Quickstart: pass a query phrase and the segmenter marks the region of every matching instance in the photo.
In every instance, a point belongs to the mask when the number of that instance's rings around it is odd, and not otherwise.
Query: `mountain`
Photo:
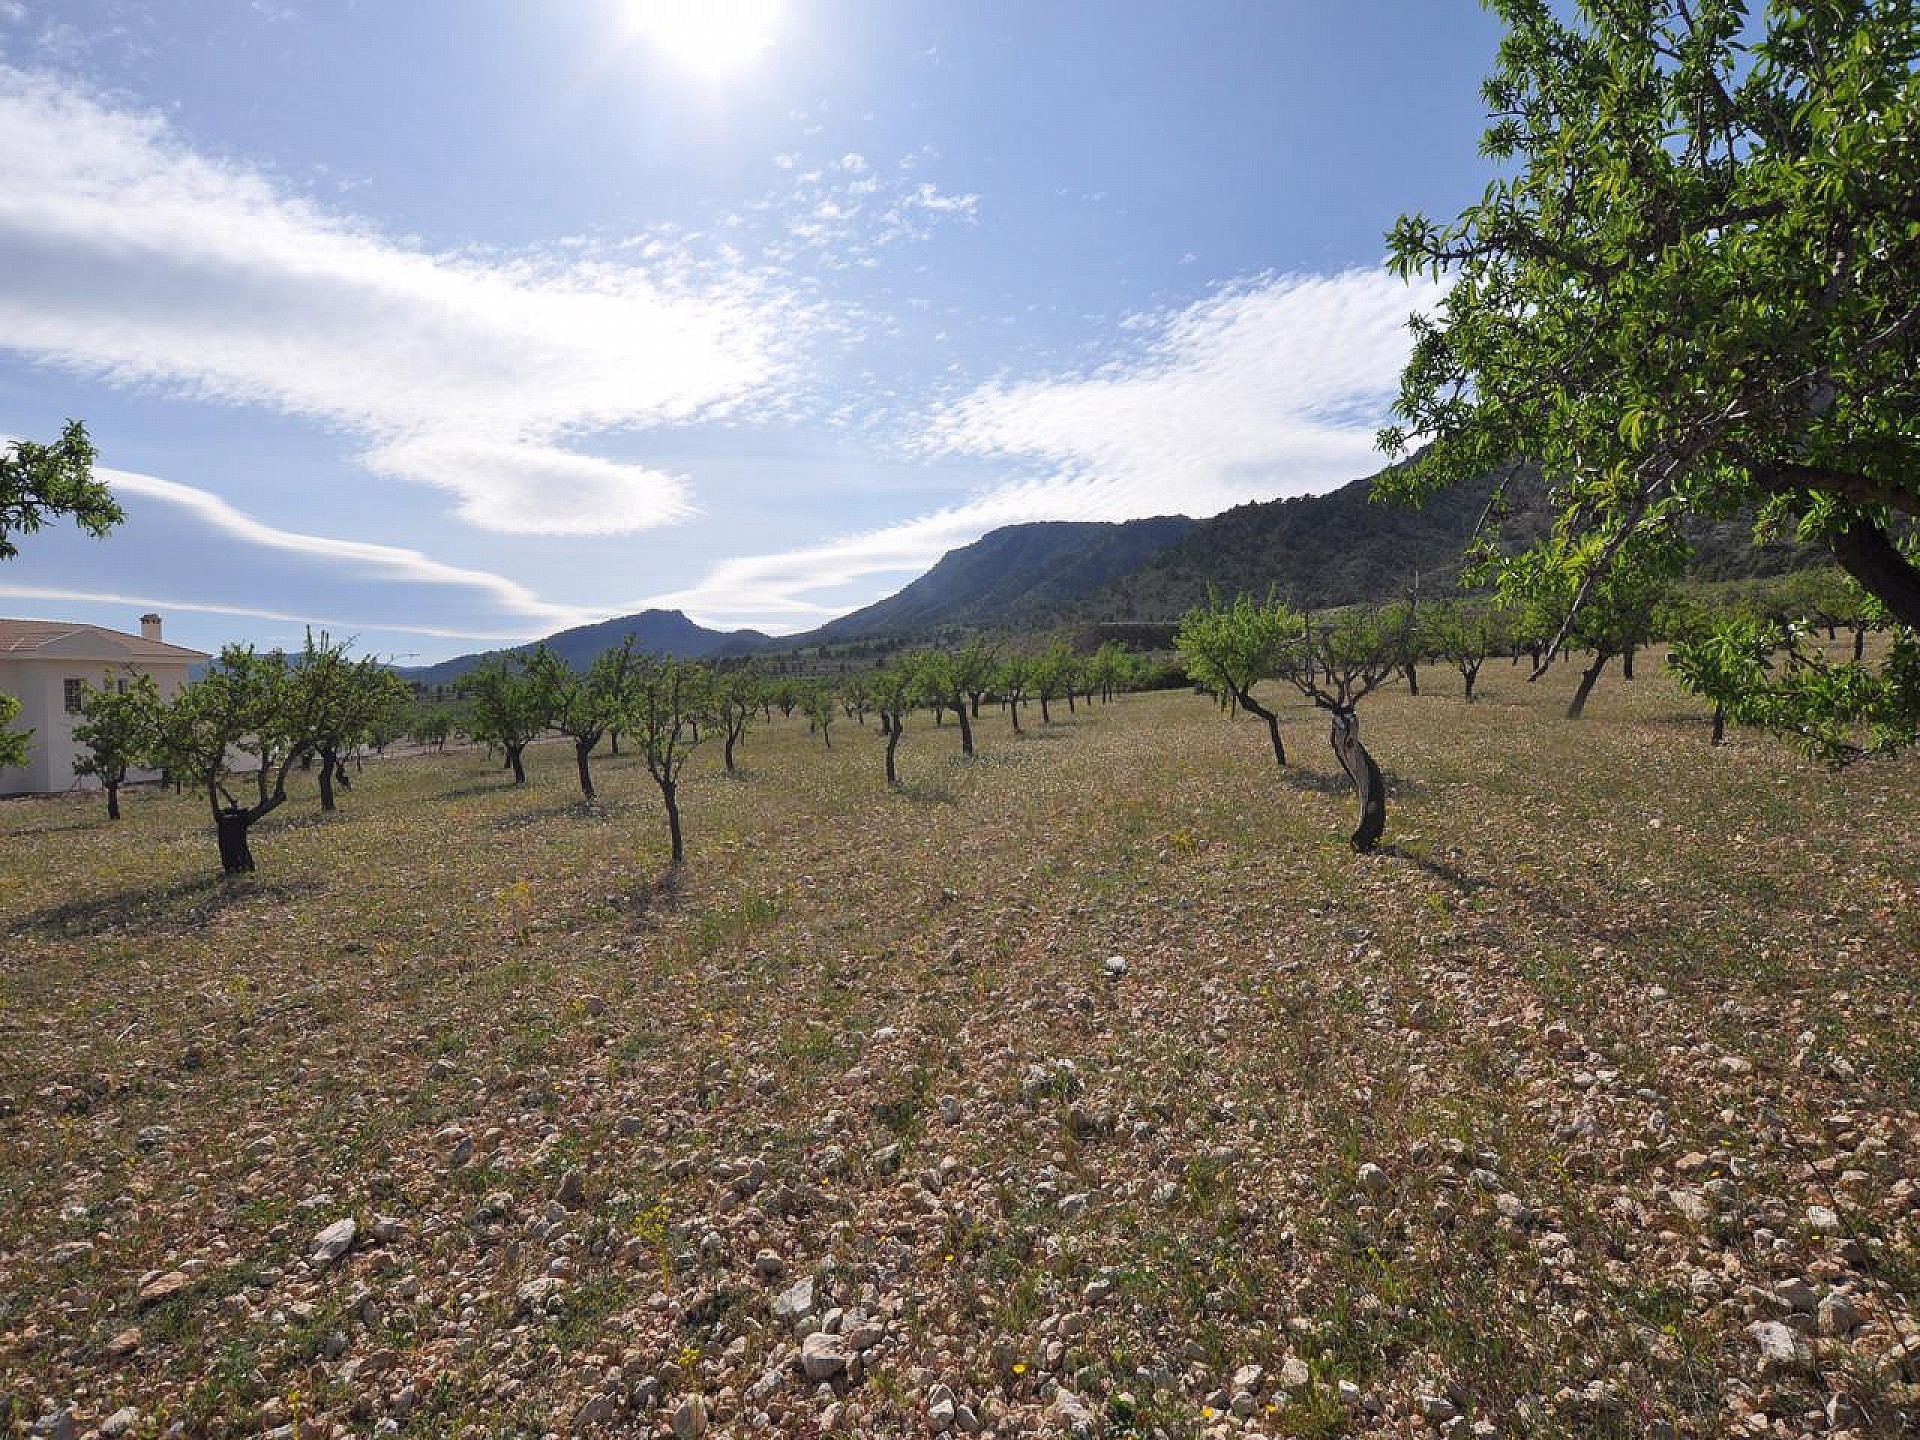
[[[892,595],[802,635],[786,637],[781,644],[799,646],[841,643],[885,635],[921,634],[949,628],[980,628],[1019,625],[1030,615],[1049,615],[1142,566],[1193,529],[1198,522],[1178,515],[1119,522],[1039,522],[1002,527],[965,546],[948,552],[926,573]]]
[[[693,659],[749,653],[773,643],[767,635],[753,630],[722,632],[699,626],[679,610],[649,610],[559,632],[544,640],[503,650],[464,655],[425,667],[396,667],[396,673],[406,681],[427,685],[446,685],[490,658],[530,653],[537,643],[545,643],[576,669],[586,669],[601,651],[620,645],[630,633],[635,637],[637,651]]]
[[[1225,599],[1243,591],[1262,598],[1271,590],[1298,607],[1314,609],[1404,597],[1417,579],[1421,594],[1440,597],[1456,589],[1465,546],[1487,510],[1497,476],[1441,490],[1418,508],[1372,501],[1373,477],[1359,479],[1326,494],[1242,505],[1200,522],[1146,563],[1049,614],[1022,617],[1025,625],[1171,621],[1206,600],[1211,586]],[[1696,550],[1690,573],[1701,579],[1727,579],[1776,574],[1826,559],[1822,552],[1794,544],[1753,545],[1749,517],[1702,523],[1689,535]],[[1554,517],[1536,468],[1520,470],[1508,487],[1500,539],[1510,553],[1547,535]]]

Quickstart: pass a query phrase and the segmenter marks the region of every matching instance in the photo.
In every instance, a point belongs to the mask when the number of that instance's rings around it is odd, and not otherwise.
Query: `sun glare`
[[[780,8],[780,0],[629,0],[627,15],[630,26],[663,57],[702,80],[717,80],[745,68],[773,43],[773,32]]]

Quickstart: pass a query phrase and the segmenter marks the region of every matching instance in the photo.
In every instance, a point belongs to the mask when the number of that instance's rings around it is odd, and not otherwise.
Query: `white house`
[[[103,688],[143,673],[151,676],[164,699],[184,685],[192,667],[211,658],[205,653],[163,642],[161,617],[151,613],[141,617],[139,636],[73,622],[0,619],[0,691],[22,701],[22,711],[8,728],[32,730],[26,767],[0,767],[0,795],[60,792],[77,786],[72,764],[78,751],[72,735],[84,686]],[[129,780],[155,778],[151,771],[129,776]]]

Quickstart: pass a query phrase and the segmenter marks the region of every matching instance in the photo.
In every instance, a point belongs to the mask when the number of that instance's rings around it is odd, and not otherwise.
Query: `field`
[[[1294,766],[1276,771],[1261,727],[1184,693],[1125,697],[1017,738],[991,709],[969,766],[953,732],[915,715],[899,751],[905,790],[884,791],[879,737],[843,721],[828,752],[797,718],[750,734],[733,780],[703,746],[683,790],[691,864],[670,877],[656,792],[632,757],[599,759],[600,807],[579,805],[567,746],[537,746],[522,790],[477,752],[369,763],[330,817],[304,788],[254,834],[259,875],[223,883],[200,803],[143,791],[111,827],[94,800],[0,804],[0,1408],[19,1430],[70,1406],[74,1434],[752,1434],[1104,1433],[1110,1435],[1901,1435],[1920,1417],[1920,765],[1912,758],[1831,775],[1750,734],[1711,751],[1703,718],[1648,658],[1633,684],[1604,680],[1583,723],[1562,721],[1569,667],[1533,687],[1497,661],[1471,706],[1448,671],[1367,702],[1365,734],[1393,787],[1385,852],[1350,854],[1351,804],[1314,715],[1286,709]],[[350,1217],[356,1234],[334,1262],[313,1256],[319,1232]]]

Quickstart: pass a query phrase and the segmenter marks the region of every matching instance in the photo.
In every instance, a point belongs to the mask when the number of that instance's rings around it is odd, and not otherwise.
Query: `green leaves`
[[[14,731],[9,728],[22,709],[21,702],[9,694],[0,693],[0,766],[25,766],[32,731]]]
[[[1603,633],[1636,600],[1608,574],[1623,568],[1651,575],[1687,519],[1767,508],[1772,523],[1818,540],[1866,529],[1897,536],[1896,517],[1920,512],[1920,209],[1920,10],[1863,0],[1771,5],[1758,26],[1737,0],[1647,0],[1586,6],[1565,22],[1537,0],[1494,0],[1508,31],[1485,89],[1490,114],[1486,150],[1510,163],[1451,224],[1404,215],[1389,234],[1390,265],[1399,275],[1445,275],[1452,283],[1437,312],[1419,320],[1384,448],[1426,447],[1377,483],[1382,493],[1409,501],[1524,458],[1540,463],[1561,522],[1539,553],[1506,564],[1501,593],[1521,612],[1562,611],[1555,634]],[[1891,737],[1883,702],[1808,670],[1788,732],[1803,735],[1818,704]],[[1910,632],[1920,621],[1920,574],[1837,554]],[[1882,669],[1874,693],[1905,684],[1896,670]]]
[[[96,452],[81,421],[68,421],[60,440],[48,446],[25,440],[13,442],[0,457],[0,561],[18,554],[13,535],[36,532],[51,518],[70,514],[85,531],[99,537],[125,518],[105,484],[93,478],[92,467]]]
[[[129,769],[140,767],[155,749],[163,705],[152,676],[141,674],[124,681],[122,689],[110,674],[102,688],[86,687],[81,698],[80,718],[73,727],[73,738],[84,750],[72,762],[75,775],[97,777],[105,784],[120,784]]]
[[[1229,605],[1222,605],[1216,597],[1186,614],[1173,641],[1194,681],[1219,695],[1243,699],[1260,681],[1277,677],[1286,649],[1300,637],[1304,623],[1303,617],[1283,602],[1271,597],[1265,604],[1256,603],[1249,595],[1241,594]]]

